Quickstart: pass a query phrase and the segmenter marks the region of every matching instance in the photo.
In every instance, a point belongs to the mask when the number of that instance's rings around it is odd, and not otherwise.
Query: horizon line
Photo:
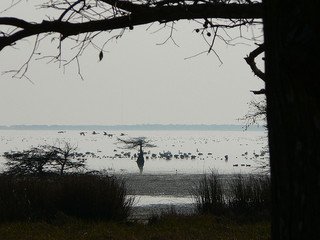
[[[17,124],[13,125],[7,126],[0,125],[0,130],[105,130],[107,127],[110,130],[238,130],[266,130],[262,125],[250,125],[248,128],[247,125],[241,124],[131,124],[111,125],[89,124],[76,125],[56,124],[49,125],[45,124]]]

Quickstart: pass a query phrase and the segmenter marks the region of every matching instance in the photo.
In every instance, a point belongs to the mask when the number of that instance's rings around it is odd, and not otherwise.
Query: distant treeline
[[[229,124],[221,125],[215,125],[217,124],[209,125],[194,125],[172,124],[167,125],[155,124],[142,124],[140,125],[20,125],[4,126],[0,126],[0,130],[163,130],[161,131],[168,130],[181,130],[185,131],[187,130],[210,131],[243,131],[246,129],[244,125],[227,125]],[[246,130],[251,131],[263,131],[266,129],[262,126],[253,125]]]

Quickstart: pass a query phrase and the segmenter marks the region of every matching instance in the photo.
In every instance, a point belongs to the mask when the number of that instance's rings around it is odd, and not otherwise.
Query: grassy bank
[[[168,215],[163,217],[155,223],[147,225],[136,223],[122,223],[94,221],[95,222],[80,221],[78,220],[65,222],[64,224],[50,224],[43,222],[25,223],[4,223],[0,224],[0,239],[11,240],[25,239],[34,240],[60,240],[64,239],[73,240],[86,240],[92,239],[97,240],[108,239],[129,240],[133,239],[137,240],[141,239],[150,240],[165,240],[169,239],[182,240],[192,239],[205,240],[216,239],[231,240],[248,240],[253,239],[266,240],[270,238],[270,223],[265,221],[240,223],[223,218],[216,218],[211,215],[193,216],[184,216]]]

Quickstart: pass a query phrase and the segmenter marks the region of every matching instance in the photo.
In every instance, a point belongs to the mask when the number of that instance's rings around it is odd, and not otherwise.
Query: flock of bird
[[[267,151],[262,151],[258,153],[248,153],[247,151],[237,157],[233,155],[223,154],[225,155],[217,156],[212,152],[203,152],[198,150],[197,148],[195,152],[184,152],[179,150],[173,145],[166,149],[171,149],[171,150],[157,151],[144,151],[143,153],[145,160],[154,159],[163,159],[167,161],[178,159],[193,160],[219,160],[227,162],[230,161],[231,166],[236,167],[252,167],[252,161],[246,161],[249,160],[263,159],[267,153]],[[128,150],[127,151],[122,148],[118,148],[114,147],[107,151],[98,149],[94,151],[77,152],[73,153],[73,158],[84,159],[116,159],[123,158],[128,159],[137,160],[138,156],[138,149]],[[82,137],[86,136],[86,137],[95,135],[96,136],[106,137],[114,142],[116,142],[115,138],[119,137],[123,137],[128,134],[122,133],[118,133],[116,134],[104,131],[81,131],[78,133]],[[60,134],[66,133],[66,131],[59,131]],[[172,150],[172,146],[176,150]]]
[[[185,152],[181,152],[180,149],[177,153],[173,153],[170,151],[166,151],[155,153],[148,151],[144,151],[144,156],[146,160],[151,159],[163,159],[167,160],[178,159],[190,159],[192,160],[197,159],[204,160],[210,158],[217,160],[223,160],[228,163],[229,159],[229,155],[225,155],[221,157],[213,157],[213,152],[202,153],[197,148],[196,153]],[[97,153],[91,152],[80,153],[76,153],[75,157],[82,158],[88,157],[101,159],[104,158],[109,158],[113,159],[118,158],[125,158],[135,160],[138,158],[138,153],[133,153],[130,151],[122,151],[118,149],[114,149],[112,155],[101,155],[102,151],[97,149]],[[253,156],[249,156],[248,152],[244,152],[244,153],[240,155],[244,158],[241,159],[256,159],[260,157],[263,158],[267,151],[261,151],[261,154],[253,153]],[[112,138],[117,135],[104,131],[101,133],[94,131],[90,132],[80,132],[80,136],[85,136],[89,134],[95,135],[100,134]],[[235,163],[232,167],[251,167],[251,164],[245,163]],[[125,136],[125,133],[120,133],[120,136]]]

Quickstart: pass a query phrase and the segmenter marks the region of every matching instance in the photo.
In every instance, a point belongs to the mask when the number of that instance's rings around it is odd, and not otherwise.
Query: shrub
[[[59,146],[45,145],[40,145],[37,147],[32,147],[28,150],[18,151],[5,152],[3,156],[6,160],[5,164],[8,168],[6,171],[7,174],[20,176],[25,175],[42,175],[51,174],[57,171],[62,175],[67,171],[74,170],[72,171],[78,170],[77,171],[85,169],[86,165],[85,163],[86,159],[74,151],[77,149],[68,142],[59,143]]]
[[[269,218],[271,204],[270,185],[270,179],[268,176],[252,175],[237,175],[229,178],[229,180],[216,173],[212,173],[211,175],[203,177],[194,191],[193,196],[195,199],[197,212],[201,214],[208,213],[216,215],[225,215],[250,218]]]
[[[81,175],[71,175],[59,176],[55,175],[43,177],[28,176],[16,177],[5,175],[0,175],[0,221],[33,221],[44,220],[49,221],[54,220],[58,216],[64,215],[83,219],[96,220],[121,220],[126,218],[129,214],[134,200],[126,197],[126,190],[124,181],[113,177],[83,174]]]

